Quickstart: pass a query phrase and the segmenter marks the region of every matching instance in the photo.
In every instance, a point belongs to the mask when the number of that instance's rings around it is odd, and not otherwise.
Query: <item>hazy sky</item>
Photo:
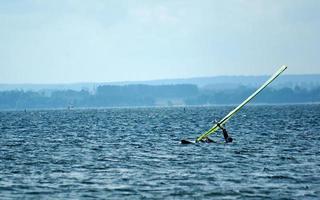
[[[320,0],[230,0],[226,1],[216,0],[85,0],[46,0],[8,0],[0,2],[0,83],[59,83],[82,82],[99,82],[160,79],[167,78],[182,78],[204,76],[229,75],[249,75],[272,74],[281,64],[286,64],[290,67],[287,73],[294,74],[302,73],[307,74],[320,73]]]

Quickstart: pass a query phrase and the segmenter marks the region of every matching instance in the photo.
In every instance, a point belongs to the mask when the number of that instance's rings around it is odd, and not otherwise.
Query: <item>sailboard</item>
[[[223,118],[211,128],[207,131],[198,137],[195,141],[196,142],[198,142],[204,138],[216,132],[219,128],[218,124],[223,125],[233,116],[245,105],[257,95],[266,87],[273,81],[283,72],[287,69],[287,66],[283,65],[262,85],[252,94],[239,105],[234,109],[231,111]]]

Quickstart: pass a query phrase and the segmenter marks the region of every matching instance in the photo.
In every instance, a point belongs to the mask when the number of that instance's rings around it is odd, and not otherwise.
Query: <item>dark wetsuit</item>
[[[227,142],[228,137],[229,137],[226,129],[224,128],[222,128],[224,138]]]
[[[219,128],[221,128],[222,129],[224,138],[226,143],[231,142],[234,140],[230,137],[229,136],[226,129],[219,125],[218,124]]]

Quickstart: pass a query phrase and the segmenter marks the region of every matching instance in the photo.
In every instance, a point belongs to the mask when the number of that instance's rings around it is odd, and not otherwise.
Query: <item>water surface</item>
[[[68,198],[79,199],[102,198],[107,199],[199,199],[205,198],[228,199],[277,199],[281,198],[296,199],[316,199],[320,197],[320,158],[319,154],[320,136],[320,105],[282,105],[278,106],[247,106],[228,122],[227,128],[234,139],[233,144],[208,144],[182,145],[178,142],[183,138],[193,139],[211,126],[213,120],[222,118],[234,107],[201,107],[177,108],[137,108],[82,110],[72,110],[26,111],[0,111],[0,193],[2,199],[21,198],[64,199]],[[223,135],[219,132],[213,139],[220,141]]]

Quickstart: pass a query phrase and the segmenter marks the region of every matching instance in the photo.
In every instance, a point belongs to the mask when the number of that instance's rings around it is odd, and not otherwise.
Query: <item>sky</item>
[[[320,0],[230,0],[226,1],[214,0],[53,0],[11,0],[9,1],[0,1],[0,83],[65,83],[88,82],[134,81],[175,78],[206,77],[224,75],[266,75],[271,74],[284,63],[289,66],[286,74],[320,74]]]

